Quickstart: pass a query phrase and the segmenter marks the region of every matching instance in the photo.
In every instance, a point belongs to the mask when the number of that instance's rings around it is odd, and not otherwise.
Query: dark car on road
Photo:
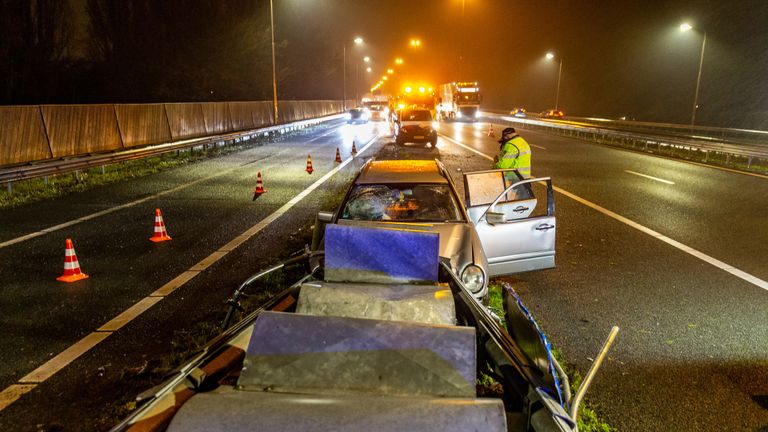
[[[365,109],[361,108],[353,108],[348,111],[346,118],[348,124],[367,123],[370,115]]]
[[[562,119],[564,116],[564,111],[555,109],[551,109],[546,111],[541,114],[544,118],[558,119]]]
[[[417,143],[430,143],[433,149],[437,143],[437,132],[433,126],[433,118],[430,110],[426,109],[403,109],[397,113],[394,128],[395,141],[397,145],[402,145],[408,142]]]

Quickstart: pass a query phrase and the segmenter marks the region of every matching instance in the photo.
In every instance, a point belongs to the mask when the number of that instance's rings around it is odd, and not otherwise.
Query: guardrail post
[[[731,156],[730,154],[726,154],[726,159],[725,163],[727,166],[730,162],[730,156]]]
[[[750,157],[748,158],[747,169],[750,169],[751,167],[752,161],[752,157]]]
[[[105,173],[105,165],[101,165],[101,174],[104,175]]]
[[[12,192],[12,182],[8,181],[7,184],[7,190],[10,195]]]
[[[47,186],[48,184],[48,176],[44,176],[44,185]]]

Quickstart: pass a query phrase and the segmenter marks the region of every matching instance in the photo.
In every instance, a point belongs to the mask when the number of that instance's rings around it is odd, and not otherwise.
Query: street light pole
[[[696,113],[698,106],[698,97],[699,93],[703,62],[706,43],[706,32],[704,32],[701,49],[699,66],[698,70],[694,101],[693,105],[691,123],[692,128],[695,124]]]
[[[555,110],[559,109],[558,108],[559,102],[560,84],[561,84],[562,66],[563,62],[560,58],[559,65],[558,80],[557,84],[556,95]]]
[[[346,57],[346,40],[343,45],[343,108],[346,112],[346,64],[347,66]],[[353,41],[355,44],[360,45],[365,41],[361,37],[357,36]]]
[[[274,119],[273,124],[277,124],[279,120],[278,117],[277,92],[276,81],[276,74],[275,51],[274,24],[273,4],[273,0],[270,0],[270,22],[271,38],[272,60],[272,67],[273,89],[273,115]]]
[[[561,81],[563,60],[559,57],[559,66],[557,83],[556,92],[556,96],[555,105],[554,109],[557,110],[559,105],[559,97]],[[555,56],[552,52],[548,52],[545,56],[547,60],[551,60],[555,58]]]

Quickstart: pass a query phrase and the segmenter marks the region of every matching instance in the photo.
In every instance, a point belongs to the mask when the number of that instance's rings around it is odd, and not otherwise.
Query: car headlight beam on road
[[[485,282],[485,275],[483,271],[480,267],[473,264],[469,264],[462,272],[461,275],[461,279],[464,284],[471,292],[476,293],[482,290]]]

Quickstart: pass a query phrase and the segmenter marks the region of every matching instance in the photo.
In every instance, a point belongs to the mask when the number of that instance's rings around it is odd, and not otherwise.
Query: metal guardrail
[[[236,143],[271,134],[291,132],[292,131],[335,119],[341,118],[342,113],[328,116],[237,132],[154,145],[143,148],[55,160],[51,160],[43,162],[3,169],[0,169],[0,182],[6,182],[10,192],[11,188],[11,182],[69,173],[93,167],[106,165],[154,156],[183,149],[191,149],[213,145],[218,146],[229,142]]]
[[[768,142],[764,141],[758,142],[731,140],[718,140],[711,137],[701,137],[695,130],[692,134],[690,126],[658,124],[659,128],[655,131],[626,130],[616,126],[604,127],[593,125],[586,125],[577,118],[568,117],[564,120],[547,120],[515,117],[506,115],[493,115],[494,120],[523,128],[543,130],[550,133],[616,146],[671,156],[680,157],[682,152],[685,159],[697,159],[704,163],[731,166],[744,170],[764,172],[768,169]],[[765,140],[768,140],[768,132],[756,131],[741,131],[751,133],[752,138],[765,135]],[[676,126],[675,131],[671,133],[667,126]],[[718,128],[705,128],[715,131],[723,131]],[[687,133],[683,133],[682,129],[687,129]]]
[[[628,132],[654,132],[654,134],[671,135],[699,139],[713,139],[738,143],[747,143],[768,145],[768,131],[744,129],[726,128],[695,125],[697,126],[669,123],[662,123],[609,119],[589,117],[581,117],[567,116],[566,120],[595,126],[603,128],[622,130]],[[510,115],[508,110],[494,110],[485,111],[503,115]],[[530,113],[527,118],[541,118],[540,114]]]

